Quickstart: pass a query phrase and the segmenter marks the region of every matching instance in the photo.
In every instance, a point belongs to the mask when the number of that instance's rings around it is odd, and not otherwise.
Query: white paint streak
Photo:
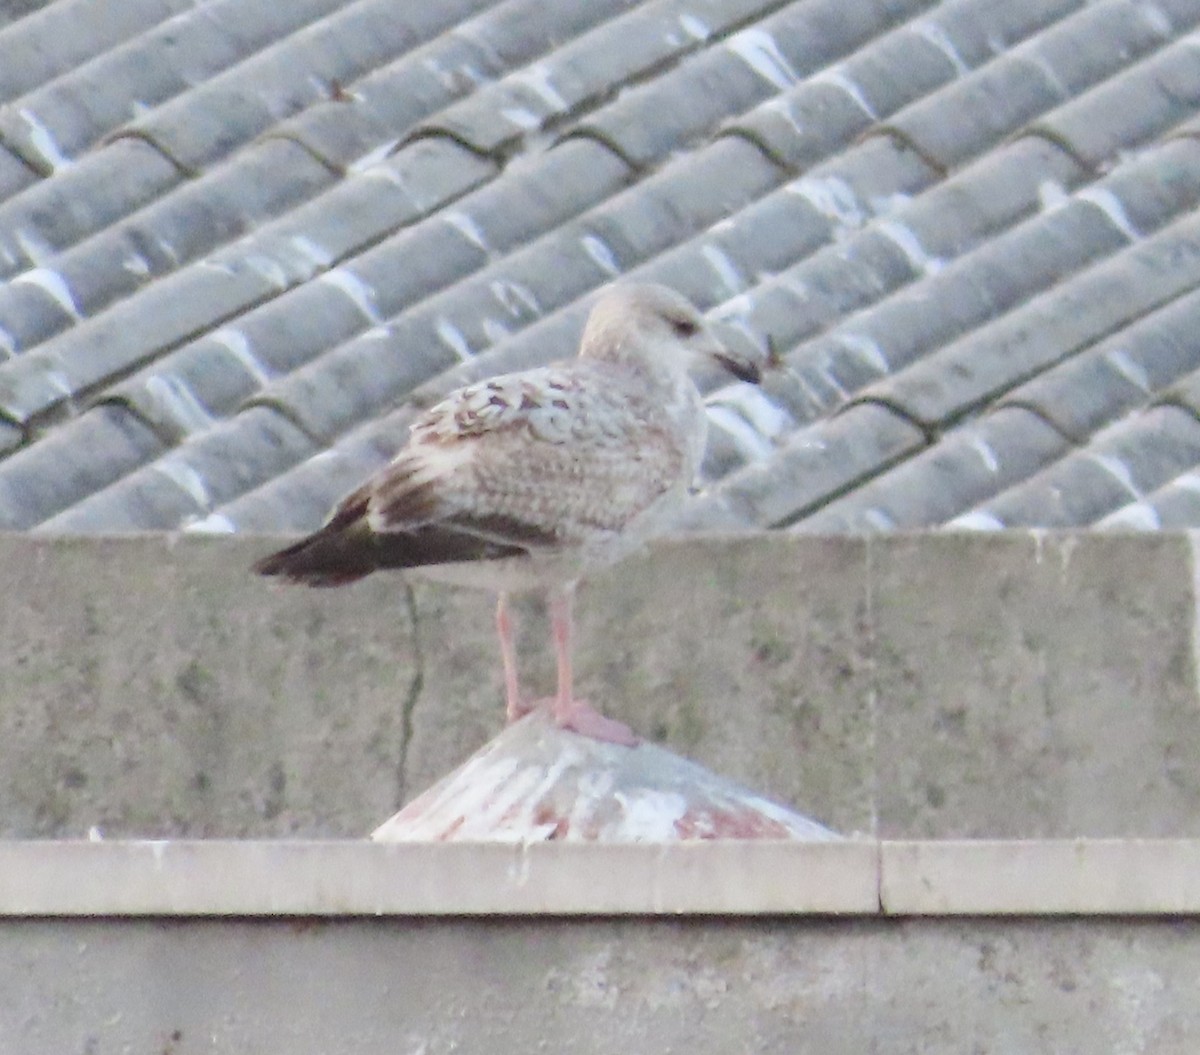
[[[692,13],[682,13],[679,17],[680,26],[690,36],[698,41],[705,41],[712,35],[712,29],[701,19]]]

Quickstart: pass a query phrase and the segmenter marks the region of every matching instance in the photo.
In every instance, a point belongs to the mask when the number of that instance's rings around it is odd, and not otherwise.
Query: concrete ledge
[[[795,843],[754,840],[667,844],[375,844],[363,842],[149,841],[0,843],[0,917],[263,916],[467,916],[832,915],[885,916],[1022,915],[1200,915],[1200,840],[1101,840]]]
[[[958,841],[884,842],[880,844],[881,910],[891,915],[1083,915],[1106,914],[1153,915],[1196,914],[1200,909],[1200,840],[1078,840],[1030,841]]]
[[[799,847],[793,842],[757,841],[661,844],[567,844],[302,842],[222,841],[0,842],[0,916],[226,916],[485,915],[864,914],[878,911],[878,846],[872,842],[830,842]]]

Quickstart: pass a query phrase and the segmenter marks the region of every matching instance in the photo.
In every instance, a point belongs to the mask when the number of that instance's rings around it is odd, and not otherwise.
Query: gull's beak
[[[727,353],[721,353],[715,356],[716,361],[728,372],[741,381],[756,384],[760,384],[762,377],[762,370],[758,364],[747,360],[741,359]]]
[[[717,323],[712,326],[714,345],[710,353],[715,362],[724,370],[740,381],[756,384],[761,384],[765,372],[781,363],[772,342],[768,340],[765,347],[756,340],[750,338],[744,331],[732,326]]]

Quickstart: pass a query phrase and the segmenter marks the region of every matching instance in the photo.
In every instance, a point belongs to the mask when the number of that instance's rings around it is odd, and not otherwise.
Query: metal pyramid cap
[[[458,768],[425,791],[372,833],[375,841],[481,841],[532,842],[554,840],[610,842],[665,842],[720,839],[764,839],[825,840],[841,838],[831,830],[661,747],[644,742],[634,749],[597,741],[558,728],[539,710],[512,724]]]

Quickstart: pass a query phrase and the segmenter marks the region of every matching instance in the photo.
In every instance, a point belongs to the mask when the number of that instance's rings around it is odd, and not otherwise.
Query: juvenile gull
[[[577,582],[585,572],[613,563],[667,523],[692,484],[704,450],[707,414],[687,369],[698,361],[713,360],[742,380],[757,382],[767,355],[755,361],[725,349],[687,298],[661,285],[614,285],[598,299],[587,320],[577,359],[496,377],[457,390],[414,421],[408,442],[388,465],[343,499],[320,530],[256,564],[255,571],[314,586],[341,586],[379,569],[419,567],[441,579],[498,591],[497,620],[510,722],[533,709],[520,694],[508,593],[536,589],[547,592],[557,660],[558,686],[550,708],[558,726],[613,743],[632,745],[638,741],[628,727],[600,714],[572,693],[572,598]]]

